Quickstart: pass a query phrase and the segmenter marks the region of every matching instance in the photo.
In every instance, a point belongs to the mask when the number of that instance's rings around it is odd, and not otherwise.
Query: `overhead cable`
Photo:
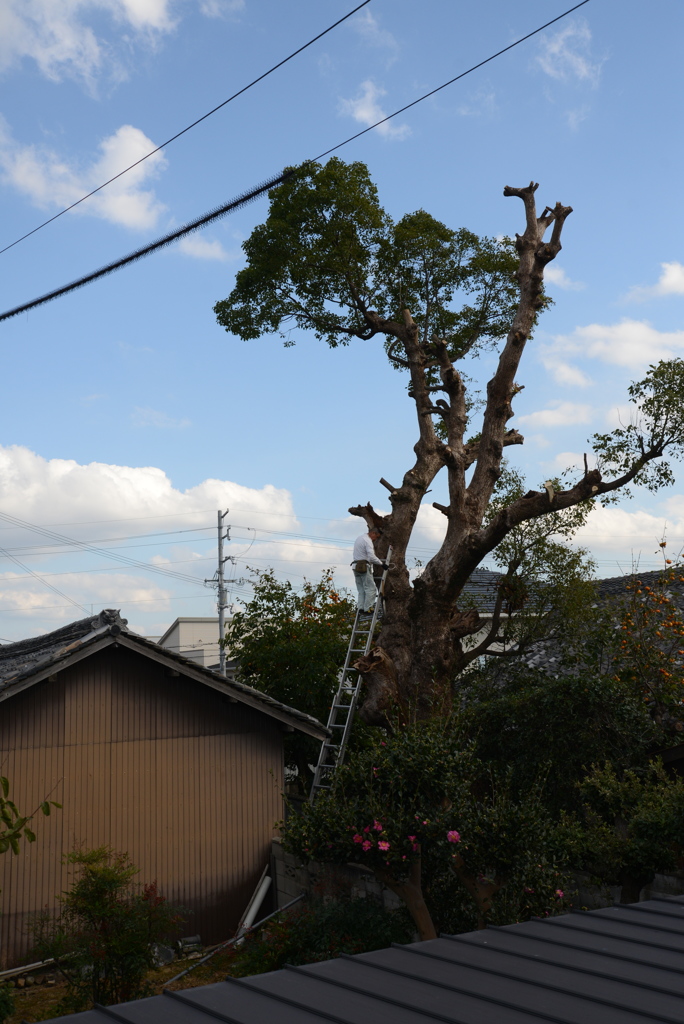
[[[68,601],[73,606],[85,611],[86,615],[89,613],[87,608],[82,604],[74,600],[54,586],[46,581],[42,576],[32,570],[19,560],[4,549],[0,547],[0,554],[3,554],[13,562],[28,573],[31,577],[35,578],[54,593]]]
[[[183,227],[124,257],[45,295],[0,314],[0,322],[48,302],[103,277],[168,245],[180,238],[216,220],[256,199],[262,194],[291,178],[296,172],[296,168],[289,168],[277,176],[230,202],[190,222]],[[306,160],[302,166],[319,160],[414,106],[515,47],[562,19],[591,0],[581,0],[581,2],[472,67],[408,104],[322,153],[313,160]]]
[[[314,158],[316,162],[404,112],[444,89],[524,42],[567,16],[590,1],[582,0],[576,5],[483,60],[448,81],[426,93],[373,124],[349,137],[342,142],[328,149]]]
[[[0,518],[15,525],[58,541],[72,544],[81,550],[96,554],[135,568],[142,569],[185,582],[190,582],[204,587],[204,582],[187,574],[175,572],[153,564],[141,562],[113,552],[104,548],[99,548],[81,541],[77,541],[5,513],[0,513]]]
[[[295,173],[293,169],[289,169],[229,202],[217,208],[159,239],[134,251],[128,255],[45,295],[8,311],[0,315],[0,322],[37,306],[41,305],[92,282],[144,257],[170,244],[180,238],[200,228],[253,201],[265,192],[289,179]]]
[[[224,101],[139,159],[87,194],[0,250],[0,255],[48,225],[86,200],[166,147],[254,86],[302,52],[349,18],[372,0],[364,0],[359,5],[279,62]]]

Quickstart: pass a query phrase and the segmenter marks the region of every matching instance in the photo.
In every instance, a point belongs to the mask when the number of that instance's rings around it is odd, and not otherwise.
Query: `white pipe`
[[[237,935],[241,935],[249,929],[256,918],[257,914],[270,887],[272,881],[269,876],[265,876],[262,880],[259,887],[256,892]]]

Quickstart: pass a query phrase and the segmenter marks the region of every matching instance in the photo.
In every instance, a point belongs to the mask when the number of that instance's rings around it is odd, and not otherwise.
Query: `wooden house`
[[[6,967],[21,962],[31,948],[27,926],[35,912],[55,906],[68,881],[63,856],[78,846],[91,849],[105,845],[128,854],[143,882],[156,880],[164,896],[188,909],[184,934],[200,934],[205,944],[227,938],[236,926],[268,858],[275,824],[283,816],[283,732],[300,730],[322,741],[327,730],[315,719],[130,632],[116,611],[109,610],[28,641],[0,646],[0,764],[11,785],[11,795],[23,814],[32,810],[48,795],[64,807],[35,819],[36,843],[22,843],[21,854],[0,856],[0,963]]]

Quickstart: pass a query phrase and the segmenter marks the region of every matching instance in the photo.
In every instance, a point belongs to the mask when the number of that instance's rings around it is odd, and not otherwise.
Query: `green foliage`
[[[335,587],[332,571],[325,571],[318,582],[307,582],[296,592],[290,582],[277,580],[272,569],[264,571],[252,570],[254,593],[244,609],[235,613],[226,633],[226,645],[238,660],[239,679],[294,707],[325,721],[336,684],[337,672],[345,657],[350,627],[355,611],[354,603]],[[302,788],[308,791],[309,764],[317,761],[318,745],[313,739],[297,733],[286,738],[287,766],[297,770]]]
[[[12,994],[12,990],[8,985],[2,984],[0,987],[0,1024],[3,1024],[4,1021],[13,1014],[16,1008]]]
[[[78,873],[69,890],[62,895],[60,916],[55,920],[48,912],[39,916],[32,926],[36,954],[42,959],[53,958],[68,984],[68,993],[60,1007],[63,1012],[76,1012],[97,1002],[106,1005],[143,997],[151,993],[144,977],[154,965],[152,944],[167,937],[183,919],[179,910],[170,906],[159,892],[155,881],[138,888],[133,881],[138,871],[124,854],[117,854],[105,846],[91,851],[78,850],[66,856],[66,863],[74,867]]]
[[[51,807],[61,808],[61,804],[54,801],[45,800],[41,802],[38,809],[29,815],[22,815],[18,810],[15,804],[9,797],[10,785],[6,777],[0,775],[0,854],[10,851],[17,855],[20,850],[20,841],[23,837],[27,842],[34,842],[36,837],[29,825],[35,815],[39,811],[44,815],[49,816],[51,812]]]
[[[350,337],[370,337],[363,310],[373,310],[386,319],[396,319],[404,308],[409,308],[426,342],[437,336],[446,338],[453,359],[499,338],[506,334],[517,299],[515,276],[517,262],[510,240],[481,239],[465,229],[453,231],[421,209],[394,222],[380,205],[376,188],[364,163],[347,164],[334,156],[324,165],[309,163],[297,169],[292,178],[271,191],[268,220],[256,228],[243,246],[248,263],[238,274],[231,296],[215,305],[218,323],[245,341],[275,331],[288,340],[291,327],[309,330],[332,347],[348,343]],[[456,298],[466,300],[459,310],[452,307]]]
[[[608,762],[600,766],[596,765],[580,785],[583,802],[583,826],[574,839],[575,853],[583,865],[608,884],[618,884],[623,887],[622,902],[638,899],[639,890],[653,879],[656,872],[670,871],[681,865],[684,854],[684,780],[667,776],[660,762],[654,761],[645,769],[619,772]]]
[[[594,434],[594,447],[602,472],[609,472],[618,477],[638,466],[638,471],[633,478],[634,483],[653,491],[676,482],[670,463],[660,458],[667,450],[676,458],[681,459],[684,448],[684,360],[676,358],[651,365],[644,379],[631,384],[628,390],[634,410],[630,423],[607,434]],[[648,451],[660,459],[657,463],[647,462],[644,457]],[[630,493],[622,487],[622,495]]]
[[[511,781],[514,794],[524,793],[542,782],[541,798],[553,817],[558,818],[562,810],[580,809],[581,799],[577,785],[592,764],[605,759],[622,768],[641,763],[658,742],[659,737],[642,699],[626,690],[625,686],[611,675],[596,674],[586,670],[581,674],[566,674],[558,663],[561,674],[557,676],[519,666],[513,670],[508,666],[498,673],[498,663],[491,670],[471,675],[465,697],[463,717],[464,728],[475,740],[477,755],[495,771],[507,765],[514,766]]]
[[[394,942],[407,943],[413,939],[413,928],[407,913],[400,911],[386,911],[376,899],[368,897],[356,899],[342,898],[327,900],[315,898],[282,919],[269,923],[267,928],[248,937],[231,966],[231,975],[241,977],[280,969],[286,964],[296,965],[322,961],[346,954],[352,955],[386,947]]]
[[[595,565],[584,548],[570,545],[576,531],[586,523],[593,503],[587,501],[561,511],[554,511],[514,526],[492,552],[491,558],[503,575],[498,590],[502,616],[498,626],[495,651],[506,650],[511,658],[526,652],[532,644],[556,639],[572,630],[580,632],[592,617],[591,608],[595,601],[594,585],[591,579]],[[522,497],[527,489],[523,476],[504,461],[504,468],[485,515],[487,525],[509,506]],[[550,482],[557,491],[562,488],[559,480]],[[483,638],[475,636],[470,645],[476,646]],[[470,601],[477,608],[477,599]]]

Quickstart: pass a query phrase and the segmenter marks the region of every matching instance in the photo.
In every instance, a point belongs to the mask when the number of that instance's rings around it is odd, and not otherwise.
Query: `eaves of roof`
[[[0,682],[0,702],[7,700],[29,687],[54,676],[59,672],[104,649],[117,646],[134,651],[190,679],[208,686],[235,701],[251,707],[295,729],[322,741],[329,735],[327,728],[310,715],[290,707],[247,685],[234,680],[228,680],[212,670],[199,665],[179,654],[160,647],[155,643],[113,625],[92,632],[24,671]]]

